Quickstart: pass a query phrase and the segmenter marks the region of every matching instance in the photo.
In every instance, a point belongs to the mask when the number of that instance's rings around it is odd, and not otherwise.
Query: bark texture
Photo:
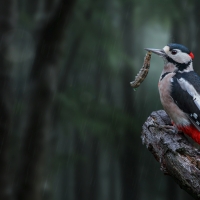
[[[142,133],[142,141],[146,146],[150,152],[154,155],[155,159],[159,162],[161,166],[161,170],[164,174],[172,176],[182,189],[188,192],[192,197],[196,199],[200,199],[200,151],[185,137],[183,133],[178,132],[171,124],[170,119],[163,109],[152,113],[148,118],[146,122],[144,123]],[[163,128],[162,125],[169,125],[168,128]]]

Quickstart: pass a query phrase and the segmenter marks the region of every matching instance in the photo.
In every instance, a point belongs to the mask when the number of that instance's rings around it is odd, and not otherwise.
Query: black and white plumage
[[[178,72],[173,76],[172,81],[172,86],[171,95],[174,101],[180,109],[184,112],[188,114],[188,117],[191,123],[192,121],[193,125],[195,125],[198,130],[200,131],[200,82],[200,77],[193,71],[189,72],[180,73]]]
[[[161,102],[165,110],[168,114],[177,128],[192,137],[196,142],[200,144],[200,77],[194,72],[193,67],[193,63],[194,55],[189,49],[182,45],[172,43],[174,44],[169,44],[162,49],[145,49],[162,57],[164,61],[164,67],[160,77],[158,86],[160,95]]]

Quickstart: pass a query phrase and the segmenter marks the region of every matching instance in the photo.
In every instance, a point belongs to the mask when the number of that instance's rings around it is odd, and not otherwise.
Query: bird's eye
[[[173,50],[171,51],[172,55],[178,54],[177,53],[177,51],[175,50]]]

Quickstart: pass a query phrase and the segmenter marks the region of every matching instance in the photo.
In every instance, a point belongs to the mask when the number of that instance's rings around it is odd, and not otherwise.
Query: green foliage
[[[82,162],[84,163],[88,161],[88,158],[86,156],[75,153],[66,154],[66,152],[64,153],[59,153],[59,155],[57,155],[53,164],[54,169],[56,170],[61,166],[59,165],[67,167],[77,163]]]
[[[76,128],[83,136],[88,134],[89,135],[91,134],[101,140],[107,142],[111,144],[116,145],[117,140],[123,135],[123,132],[126,127],[133,127],[134,124],[138,124],[136,119],[132,116],[130,116],[122,110],[113,105],[109,105],[106,101],[100,102],[95,101],[95,97],[91,91],[84,92],[80,89],[71,88],[71,91],[64,94],[59,94],[57,98],[57,102],[61,107],[60,112],[60,116],[63,122],[63,126],[67,126],[69,122],[69,124],[73,124]]]
[[[111,13],[107,12],[109,6],[102,2],[97,2],[93,3],[88,1],[88,4],[84,3],[80,0],[77,4],[77,11],[74,15],[74,17],[71,23],[71,28],[70,33],[72,37],[79,37],[81,34],[82,40],[77,56],[78,58],[74,64],[74,68],[80,68],[83,64],[87,66],[87,63],[93,63],[101,67],[102,74],[107,74],[108,70],[111,73],[115,73],[120,66],[119,64],[122,59],[124,53],[121,48],[121,38],[119,28],[121,27],[116,26],[115,20],[116,21],[115,17],[113,17]]]

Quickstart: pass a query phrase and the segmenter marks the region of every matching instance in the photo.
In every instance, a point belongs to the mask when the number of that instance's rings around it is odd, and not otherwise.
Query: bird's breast
[[[173,99],[170,94],[171,94],[172,84],[173,79],[171,78],[176,74],[174,72],[170,72],[166,73],[162,73],[158,84],[159,93],[160,95],[160,99],[164,109],[166,112],[170,117],[174,123],[178,126],[186,126],[190,124],[190,123],[186,115],[175,103]]]

